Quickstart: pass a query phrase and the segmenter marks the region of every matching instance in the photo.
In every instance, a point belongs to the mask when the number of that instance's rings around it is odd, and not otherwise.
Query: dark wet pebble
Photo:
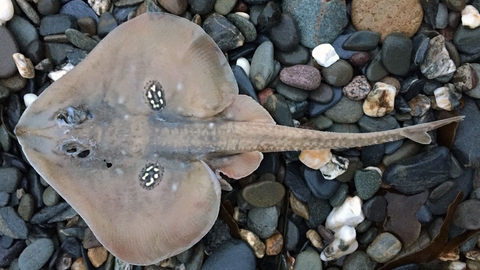
[[[75,29],[67,29],[65,32],[66,35],[68,40],[75,46],[88,52],[89,51],[93,50],[93,49],[98,43],[98,42],[79,31]]]
[[[391,165],[385,170],[383,177],[384,181],[395,189],[406,194],[415,194],[434,186],[435,186],[447,180],[451,165],[450,164],[450,154],[447,148],[443,147],[436,147],[429,150]]]
[[[58,204],[53,206],[43,208],[42,210],[34,215],[30,221],[31,224],[41,224],[45,223],[60,213],[64,211],[69,208],[70,208],[69,204],[65,202],[62,202]]]
[[[472,199],[461,202],[455,211],[453,221],[455,225],[463,229],[470,230],[475,230],[480,229],[480,215],[477,214],[480,207],[480,200]]]
[[[412,52],[412,58],[413,62],[416,66],[420,66],[422,63],[425,57],[429,44],[430,39],[427,36],[423,34],[416,34],[412,39],[412,43],[413,47]]]
[[[311,117],[315,117],[319,115],[332,107],[339,102],[343,95],[342,88],[338,87],[334,87],[333,90],[333,97],[330,102],[326,103],[321,103],[313,101],[309,103],[309,114]]]
[[[309,92],[309,99],[320,103],[324,104],[331,103],[334,98],[334,92],[333,88],[329,85],[324,83],[321,83],[319,87]],[[342,97],[340,96],[339,100]]]
[[[77,28],[76,18],[70,15],[62,14],[54,14],[56,15],[51,15],[43,17],[40,24],[39,32],[41,36],[45,36],[59,34],[64,34],[67,29],[72,28]]]
[[[76,211],[70,206],[64,210],[59,213],[48,220],[48,223],[52,223],[66,221],[73,218],[78,215]]]
[[[0,78],[6,78],[14,74],[17,70],[15,63],[12,56],[13,54],[18,52],[17,44],[14,37],[6,27],[0,25],[0,45],[1,43],[0,58],[2,60],[0,63]]]
[[[296,224],[289,219],[287,225],[287,232],[284,241],[285,241],[284,245],[286,250],[291,251],[293,251],[296,247],[297,246],[299,241],[300,241],[300,233],[299,229]]]
[[[274,206],[271,207],[261,208],[256,207],[250,210],[249,210],[248,214],[247,227],[254,233],[261,238],[266,238],[270,237],[274,233],[277,226],[278,218],[279,214],[278,209]]]
[[[459,26],[455,32],[453,39],[453,43],[454,43],[456,48],[461,52],[468,54],[475,54],[480,52],[480,46],[477,45],[480,43],[480,28],[471,29],[466,26]]]
[[[305,182],[309,188],[313,195],[320,199],[324,199],[328,200],[336,191],[339,187],[341,183],[335,180],[327,180],[323,177],[322,173],[318,170],[314,170],[309,168],[305,168],[304,173]]]
[[[250,80],[244,70],[239,66],[235,65],[231,68],[232,70],[234,75],[239,89],[239,93],[242,94],[250,96],[258,102],[258,98],[255,90]]]
[[[248,244],[244,241],[235,239],[231,239],[216,248],[202,266],[201,270],[255,270],[256,266],[256,261],[254,253]]]
[[[311,218],[307,221],[307,225],[311,228],[315,228],[316,229],[319,225],[323,224],[328,216],[332,209],[332,207],[328,201],[328,200],[316,198],[308,202],[308,206],[310,217]]]
[[[26,247],[22,252],[19,257],[19,268],[22,270],[38,270],[42,268],[48,260],[54,251],[54,245],[51,239],[46,238],[42,238],[35,241]]]
[[[0,208],[0,232],[5,235],[14,239],[26,239],[28,235],[28,231],[27,226],[25,222],[15,211],[12,207],[8,206]]]
[[[331,127],[333,123],[331,119],[328,118],[321,114],[315,117],[309,119],[311,120],[308,123],[308,125],[313,125],[314,129],[321,130],[326,130]]]
[[[112,14],[118,23],[122,23],[128,20],[133,13],[137,10],[137,7],[135,6],[131,6],[119,7],[115,6],[113,9]],[[98,24],[98,19],[97,22]]]
[[[298,254],[296,258],[295,259],[295,263],[294,270],[322,270],[322,262],[320,259],[319,253],[316,251],[312,249],[308,250],[306,250]]]
[[[386,115],[382,117],[376,118],[378,117],[370,117],[365,115],[360,118],[358,122],[359,127],[362,132],[373,132],[389,130],[393,129],[398,127],[399,125],[397,121],[394,117],[390,115]]]
[[[375,195],[370,199],[366,200],[362,206],[362,211],[367,219],[372,221],[375,222],[383,222],[386,216],[387,205],[387,201],[384,197],[379,195]]]
[[[297,102],[305,101],[308,98],[309,92],[292,86],[287,85],[283,83],[279,83],[276,88],[276,92],[279,94],[283,95],[286,99],[291,100]]]
[[[74,258],[78,258],[81,257],[81,252],[82,246],[80,242],[76,239],[73,237],[67,237],[62,243],[60,247],[62,250],[69,254]]]
[[[465,119],[460,123],[456,131],[455,139],[451,151],[460,163],[464,166],[476,168],[480,168],[480,146],[475,139],[472,139],[472,135],[477,133],[477,129],[480,125],[480,109],[473,99],[463,96],[464,106],[458,109],[458,113],[461,115],[466,115]]]
[[[292,162],[287,165],[285,176],[284,183],[288,188],[300,201],[307,202],[312,199],[312,195],[298,167],[298,162]]]
[[[251,65],[249,77],[253,85],[256,90],[261,90],[267,86],[267,85],[273,78],[275,70],[274,53],[274,49],[273,45],[270,41],[266,41],[257,47],[251,61]]]
[[[98,23],[96,32],[97,32],[99,37],[102,38],[104,37],[114,29],[118,26],[118,23],[110,12],[104,12],[100,17]]]
[[[366,252],[369,256],[371,258],[377,262],[384,263],[388,261],[394,257],[402,249],[402,244],[399,239],[395,237],[395,236],[388,232],[384,232],[379,234],[369,246],[366,250]]]
[[[42,198],[43,196],[43,201],[46,206],[52,206],[58,203],[60,199],[60,197],[58,193],[50,186],[45,189]]]
[[[313,48],[322,43],[331,43],[342,31],[348,20],[346,9],[346,5],[344,1],[326,1],[304,0],[288,0],[282,2],[282,6],[284,13],[288,13],[292,15],[297,23],[301,38],[301,42],[305,47]]]
[[[338,103],[331,108],[324,112],[324,115],[329,118],[334,122],[344,124],[350,124],[355,123],[364,115],[362,105],[363,107],[363,102],[349,99],[345,96],[343,96]]]
[[[294,19],[291,15],[287,13],[281,14],[279,23],[271,27],[269,32],[270,34],[270,38],[275,47],[281,51],[285,52],[289,52],[294,50],[299,44],[300,40],[299,32],[296,23]]]
[[[59,65],[64,63],[66,61],[67,57],[67,52],[75,48],[71,45],[67,44],[55,43],[51,43],[47,42],[46,44],[45,42],[45,55],[52,60],[52,61],[55,65]]]
[[[265,108],[270,114],[276,122],[278,124],[286,126],[293,126],[293,119],[292,114],[286,101],[283,95],[275,94],[268,97],[266,102],[264,105]]]
[[[24,0],[17,0],[18,7],[22,10],[24,15],[32,22],[36,25],[38,25],[40,21],[40,18],[37,12],[28,1]]]
[[[31,60],[34,65],[38,64],[41,61],[46,58],[45,57],[44,44],[39,40],[34,40],[28,45],[27,50],[26,52],[25,50],[25,56]]]
[[[215,4],[215,0],[188,0],[188,3],[191,9],[192,13],[193,14],[206,15],[212,12]]]
[[[240,15],[236,14],[228,14],[226,17],[243,35],[245,39],[244,42],[253,42],[257,37],[257,32],[255,27],[252,22]]]
[[[429,200],[434,201],[435,201],[441,198],[442,197],[451,189],[456,185],[453,181],[446,181],[442,183],[434,188],[429,195]]]
[[[309,62],[310,58],[310,50],[305,47],[301,45],[297,45],[292,51],[288,52],[283,52],[279,50],[275,50],[275,59],[285,66],[291,66],[301,64],[306,64]]]
[[[9,247],[8,248],[0,247],[0,267],[7,267],[10,265],[9,269],[13,270],[17,268],[14,268],[13,261],[18,258],[18,257],[25,248],[26,246],[25,241],[21,240],[17,240]]]
[[[14,36],[20,51],[25,51],[30,43],[35,40],[39,40],[39,36],[36,27],[32,25],[29,21],[19,16],[14,15],[12,19],[8,22],[7,27],[10,31],[13,36]]]
[[[348,60],[351,65],[357,67],[363,66],[369,62],[371,57],[370,58],[370,54],[367,52],[357,52],[353,54],[352,55]]]
[[[433,216],[431,212],[427,206],[426,205],[422,205],[419,210],[415,213],[415,216],[420,223],[428,223],[432,222],[433,218]]]
[[[93,11],[93,9],[84,2],[80,0],[72,0],[62,6],[59,13],[62,14],[66,14],[71,15],[77,19],[79,19],[85,17],[90,17],[96,21],[97,22],[98,22],[98,18],[97,14]]]
[[[6,167],[4,168],[0,168],[0,191],[3,192],[11,193],[15,192],[20,182],[22,174],[21,173],[17,168],[11,167]]]
[[[437,13],[437,15],[435,19],[435,25],[436,29],[445,29],[448,25],[448,10],[446,6],[442,3],[439,3]]]
[[[366,270],[371,270],[375,269],[375,263],[372,262],[369,257],[365,252],[358,250],[351,254],[347,256],[346,256],[345,260],[343,264],[343,269],[346,270],[355,270],[359,269]]]
[[[345,50],[360,51],[369,51],[375,49],[378,45],[379,40],[380,42],[380,34],[372,31],[364,30],[366,31],[357,31],[351,34],[345,41],[342,46]]]
[[[273,2],[274,1],[269,1],[265,6],[259,15],[258,14],[257,22],[259,26],[270,28],[280,23],[280,19],[282,14],[280,8],[277,3]]]
[[[32,195],[28,193],[27,193],[22,196],[22,197],[18,206],[18,215],[24,220],[28,222],[31,218],[33,215],[35,208],[35,203],[34,199]]]
[[[373,145],[362,147],[361,155],[360,158],[362,162],[363,162],[365,167],[371,166],[375,166],[379,164],[384,156],[385,150],[385,144],[376,144],[378,145]]]
[[[341,59],[345,59],[346,60],[351,58],[357,51],[349,50],[344,49],[343,46],[344,42],[349,38],[351,34],[343,34],[345,35],[340,35],[333,41],[331,45],[334,47],[335,51],[339,56]]]
[[[336,207],[341,205],[345,200],[348,194],[348,185],[344,183],[342,183],[334,194],[329,198],[329,202],[332,207]]]
[[[378,81],[389,74],[389,72],[384,66],[382,63],[382,56],[381,58],[382,53],[378,53],[366,68],[364,74],[370,81]]]
[[[322,68],[322,79],[329,84],[333,86],[344,86],[348,84],[351,80],[353,76],[353,69],[349,62],[345,60],[341,59],[333,64],[327,68]]]
[[[395,75],[403,76],[407,74],[409,70],[410,66],[411,53],[413,48],[412,41],[404,34],[397,32],[389,34],[385,38],[383,44],[381,53],[382,55],[382,63],[385,68],[391,73]]]
[[[77,20],[78,29],[87,34],[90,36],[93,36],[97,34],[97,23],[92,18],[88,17],[85,17]],[[113,17],[110,12],[105,12],[102,16],[104,15],[107,16],[111,15],[113,19]],[[106,14],[107,14],[109,15],[105,15]]]
[[[263,181],[255,183],[249,185],[242,190],[242,194],[246,201],[251,205],[255,207],[269,207],[274,206],[280,202],[284,198],[285,194],[285,189],[283,185],[275,181]]]
[[[359,170],[355,173],[354,180],[355,185],[357,194],[361,199],[366,200],[370,199],[379,189],[382,182],[382,177],[377,170]]]
[[[61,7],[61,5],[60,0],[39,0],[37,5],[37,9],[40,14],[44,16],[51,15],[58,13]]]
[[[10,194],[5,192],[0,192],[0,207],[6,206],[9,203],[10,199]]]
[[[459,247],[460,252],[464,253],[470,251],[471,251],[475,248],[479,238],[479,235],[477,234],[469,239],[465,242]]]

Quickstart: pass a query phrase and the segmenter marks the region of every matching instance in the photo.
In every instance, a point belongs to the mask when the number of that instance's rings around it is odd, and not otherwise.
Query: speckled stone
[[[399,32],[403,33],[409,37],[411,37],[416,33],[422,22],[423,18],[423,11],[419,0],[415,0],[358,0],[352,1],[351,14],[353,24],[357,30],[370,30],[381,34],[382,40],[389,34],[395,32]]]
[[[249,185],[242,190],[242,194],[246,201],[251,205],[257,207],[267,207],[274,206],[282,200],[285,195],[285,189],[283,185],[277,182],[273,181],[262,181]]]
[[[225,17],[231,22],[232,22],[235,27],[242,33],[245,38],[244,42],[253,42],[257,37],[257,32],[255,27],[252,22],[240,15],[236,14],[229,14]]]
[[[85,35],[79,31],[75,29],[67,29],[65,32],[66,35],[68,40],[75,46],[88,52],[92,50],[98,43],[97,41]]]
[[[382,176],[375,170],[359,170],[355,173],[354,180],[355,185],[357,192],[357,194],[361,199],[366,200],[370,199],[379,189],[382,182]]]
[[[305,65],[297,65],[289,67],[282,69],[279,77],[282,82],[288,85],[299,88],[305,90],[313,90],[319,87],[321,82],[321,78],[320,71],[313,66]]]
[[[344,95],[353,100],[362,100],[367,97],[368,94],[371,90],[371,86],[367,79],[364,75],[358,75],[353,78],[347,85],[343,87],[343,91]]]
[[[322,1],[310,0],[287,0],[282,2],[283,11],[292,15],[297,23],[300,33],[301,43],[305,46],[312,49],[318,45],[324,43],[330,43],[337,38],[347,23],[346,6],[345,1],[339,0]]]

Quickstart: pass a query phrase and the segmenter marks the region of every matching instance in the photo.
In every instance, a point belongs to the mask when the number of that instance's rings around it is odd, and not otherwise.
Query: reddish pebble
[[[349,60],[350,64],[354,66],[362,66],[366,64],[370,59],[370,54],[367,52],[357,52],[352,55]]]
[[[294,65],[296,66],[287,67],[282,70],[279,77],[282,82],[286,84],[300,89],[307,90],[313,90],[319,87],[321,82],[321,78],[320,71],[316,68],[312,66],[306,65]]]
[[[274,94],[272,88],[265,88],[259,92],[258,93],[257,95],[259,100],[259,103],[263,106],[266,102],[269,96],[273,95]]]

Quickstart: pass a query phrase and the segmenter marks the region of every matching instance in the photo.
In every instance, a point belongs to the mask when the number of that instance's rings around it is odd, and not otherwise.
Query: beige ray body
[[[16,128],[16,134],[26,156],[38,173],[69,202],[84,219],[102,244],[117,257],[129,263],[145,265],[155,263],[186,250],[200,240],[209,230],[217,217],[220,201],[220,186],[216,175],[218,171],[237,179],[252,173],[259,165],[263,157],[262,152],[354,147],[386,142],[406,138],[422,143],[430,143],[428,131],[461,119],[457,117],[390,131],[359,134],[332,133],[277,126],[264,108],[248,97],[239,95],[235,80],[225,57],[208,35],[199,27],[179,17],[159,13],[143,15],[119,26],[111,33],[74,69],[49,87],[23,114]]]

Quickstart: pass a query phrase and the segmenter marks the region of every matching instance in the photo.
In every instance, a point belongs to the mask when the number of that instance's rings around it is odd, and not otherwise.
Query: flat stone
[[[370,199],[378,190],[380,188],[382,181],[382,177],[377,170],[359,170],[355,173],[354,180],[355,185],[357,194],[361,199],[366,200]]]
[[[478,45],[480,42],[480,27],[473,29],[468,28],[470,27],[463,26],[459,26],[455,32],[453,39],[453,43],[454,43],[456,48],[461,52],[468,54],[475,54],[480,52],[480,48]]]
[[[39,39],[38,33],[36,27],[27,20],[17,15],[14,15],[7,25],[7,27],[10,32],[14,37],[20,51],[26,51],[29,44],[33,41]]]
[[[19,257],[19,266],[20,270],[38,270],[42,268],[54,252],[54,245],[51,239],[46,238],[42,238],[35,241],[25,248]]]
[[[289,189],[299,200],[303,202],[307,202],[312,200],[312,195],[307,185],[304,180],[298,167],[298,162],[293,162],[287,165],[285,175],[284,183]]]
[[[189,0],[187,1],[190,6],[192,13],[193,14],[206,15],[212,12],[215,4],[215,0]]]
[[[258,15],[257,22],[259,26],[265,27],[268,29],[280,23],[280,18],[281,20],[282,13],[278,4],[272,1],[269,1]]]
[[[304,0],[288,0],[282,2],[283,12],[291,14],[297,23],[300,34],[301,44],[309,48],[313,48],[322,43],[332,43],[342,31],[348,20],[345,1],[337,0],[326,1]]]
[[[292,86],[287,85],[283,83],[279,83],[276,88],[277,93],[283,95],[286,99],[291,100],[296,102],[300,102],[304,101],[308,98],[309,94],[309,92]]]
[[[75,48],[71,45],[67,44],[55,43],[46,42],[45,45],[45,55],[52,60],[52,62],[56,65],[64,64],[67,59],[67,53]]]
[[[407,74],[409,70],[411,57],[413,45],[411,41],[407,35],[400,33],[396,32],[390,34],[385,37],[383,44],[381,53],[382,55],[382,63],[386,70],[395,75],[403,76]]]
[[[407,194],[414,194],[419,193],[429,188],[437,185],[447,180],[451,165],[450,164],[450,155],[448,149],[444,147],[436,147],[432,149],[388,166],[383,175],[383,178],[385,182],[397,190]]]
[[[225,16],[226,15],[230,13],[233,9],[234,8],[237,1],[233,0],[220,0],[216,1],[214,6],[214,10],[218,13]],[[169,1],[163,1],[166,2],[171,2]],[[179,16],[181,14],[180,12]]]
[[[58,13],[61,7],[61,4],[59,0],[39,0],[37,4],[37,9],[40,14],[44,16],[51,15]]]
[[[329,118],[334,122],[344,124],[352,124],[357,122],[363,115],[362,102],[350,99],[345,96],[343,96],[338,103],[331,108],[324,112],[324,115]]]
[[[255,207],[248,212],[247,226],[250,230],[261,238],[267,238],[274,234],[277,225],[279,213],[276,207],[272,206],[273,207],[259,208]]]
[[[99,18],[98,18],[97,14],[93,11],[93,9],[84,2],[80,0],[74,0],[70,1],[61,7],[60,11],[60,14],[66,14],[71,15],[77,19],[79,19],[85,17],[90,17],[96,21],[97,23]]]
[[[118,26],[118,23],[110,12],[105,12],[100,16],[96,31],[97,32],[99,37],[102,38],[104,37],[114,29]]]
[[[366,219],[370,220],[374,222],[382,222],[385,220],[387,207],[387,201],[384,197],[379,195],[376,195],[370,199],[366,200],[365,202],[362,206],[362,211],[364,214]]]
[[[297,45],[292,51],[288,52],[283,52],[279,50],[275,50],[275,59],[285,66],[291,66],[300,64],[307,64],[311,58],[309,49],[301,45]]]
[[[310,190],[314,196],[320,199],[329,199],[335,192],[339,187],[341,183],[335,180],[327,180],[323,177],[321,172],[319,170],[315,170],[307,168],[305,168],[304,173],[305,181]]]
[[[275,69],[274,58],[274,49],[273,44],[269,41],[264,42],[256,49],[251,62],[251,67],[249,77],[256,90],[262,90],[273,78]]]
[[[322,77],[324,81],[333,86],[344,86],[348,84],[351,80],[353,76],[353,69],[351,65],[346,60],[340,59],[333,64],[326,68],[322,68]]]
[[[295,263],[293,269],[296,270],[322,270],[322,262],[321,262],[319,254],[314,250],[307,250],[298,254],[295,260]]]
[[[400,241],[394,236],[388,232],[384,232],[377,236],[373,242],[367,247],[366,253],[375,261],[379,263],[384,263],[388,261],[394,257],[401,251],[402,245]]]
[[[242,194],[246,201],[250,204],[255,207],[269,207],[274,206],[278,203],[284,198],[285,194],[285,189],[283,185],[277,182],[273,181],[264,181],[255,183],[249,185],[242,190]]]
[[[14,239],[26,239],[28,235],[28,230],[25,222],[15,211],[12,207],[8,206],[0,208],[0,232],[5,235]]]
[[[92,50],[98,43],[98,42],[79,31],[75,29],[66,29],[65,33],[69,41],[75,46],[88,52]]]
[[[18,257],[25,248],[26,246],[25,241],[21,240],[23,241],[16,241],[8,248],[0,247],[0,267],[10,267],[7,269],[14,270],[19,269],[18,266]]]
[[[275,47],[284,52],[288,52],[292,51],[299,45],[300,39],[300,34],[297,28],[295,20],[291,15],[287,13],[282,13],[278,23],[270,28],[270,38]]]
[[[464,167],[480,168],[480,146],[472,136],[476,133],[476,129],[480,124],[480,109],[473,99],[464,96],[465,105],[457,110],[460,115],[468,115],[459,125],[456,131],[456,135],[451,150],[454,155]]]
[[[257,37],[257,32],[255,27],[253,23],[244,17],[240,15],[236,14],[228,14],[226,17],[243,35],[245,39],[244,42],[253,42]]]
[[[480,200],[471,199],[463,202],[459,204],[455,212],[453,220],[454,224],[459,227],[466,230],[475,230],[480,229],[480,217],[477,213],[480,206]]]
[[[13,167],[3,167],[5,168],[0,168],[0,192],[14,193],[16,190],[20,182],[22,175],[20,171],[17,168]]]
[[[334,92],[333,88],[329,85],[324,83],[321,83],[319,87],[315,89],[310,92],[308,98],[312,100],[323,104],[327,104],[331,102],[334,98]],[[337,95],[340,94],[338,98],[338,102],[339,101],[341,97],[341,93],[337,93]]]
[[[238,28],[233,25],[228,19],[221,15],[214,13],[205,19],[203,24],[203,28],[208,35],[210,35],[222,51],[227,51],[242,46],[245,40],[245,38]]]
[[[277,124],[288,126],[293,126],[293,119],[292,114],[288,105],[284,97],[278,94],[275,94],[268,97],[266,102],[264,105],[265,109],[269,112]]]
[[[373,270],[375,269],[374,264],[370,259],[368,255],[363,251],[361,251],[357,250],[351,254],[347,255],[345,260],[343,264],[343,269],[348,270],[355,270],[359,269],[366,270]]]
[[[357,30],[368,30],[380,33],[382,41],[389,34],[395,32],[399,32],[403,33],[409,37],[413,36],[419,28],[423,19],[423,12],[421,4],[416,0],[403,0],[399,1],[393,0],[358,0],[352,2],[351,13],[352,23]]]
[[[357,31],[351,34],[345,41],[342,45],[343,49],[355,51],[369,51],[374,49],[377,47],[381,37],[379,33],[367,30],[363,31]]]
[[[35,208],[35,204],[34,199],[32,195],[28,193],[27,193],[22,196],[18,208],[18,214],[23,220],[28,222],[31,218],[33,215]]]
[[[328,200],[316,198],[308,202],[308,206],[310,217],[311,218],[307,221],[307,225],[311,228],[315,228],[316,229],[317,227],[325,222],[328,216],[332,210],[332,208],[328,201]]]
[[[13,36],[7,28],[3,26],[0,26],[0,45],[2,49],[0,51],[0,57],[2,60],[0,63],[0,78],[6,78],[14,74],[17,70],[15,63],[12,56],[13,54],[18,52],[18,48],[15,40]]]
[[[382,58],[381,60],[382,54],[378,53],[370,63],[365,70],[365,76],[371,81],[378,81],[388,75],[389,73],[383,65],[382,62]]]

